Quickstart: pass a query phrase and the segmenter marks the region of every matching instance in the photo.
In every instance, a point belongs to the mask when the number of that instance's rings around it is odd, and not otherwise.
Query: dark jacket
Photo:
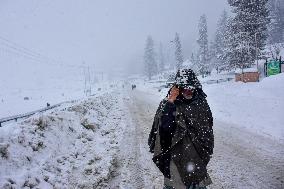
[[[208,175],[206,167],[210,159],[210,157],[213,153],[214,143],[213,128],[213,120],[211,111],[206,100],[206,96],[200,87],[195,92],[193,98],[189,100],[185,99],[181,96],[178,96],[177,100],[172,104],[165,99],[160,104],[156,113],[148,141],[150,148],[150,152],[154,152],[153,161],[164,175],[165,177],[170,178],[170,161],[174,162],[177,168],[183,183],[187,186],[193,183],[198,183],[204,179]]]

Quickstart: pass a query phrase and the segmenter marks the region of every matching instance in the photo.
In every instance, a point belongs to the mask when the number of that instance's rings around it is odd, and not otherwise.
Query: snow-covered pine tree
[[[218,67],[219,61],[217,60],[216,45],[215,41],[210,41],[209,46],[208,55],[209,53],[209,62],[210,62],[209,66],[209,70],[211,70]]]
[[[206,15],[202,15],[200,18],[200,21],[198,26],[199,32],[199,37],[197,41],[197,42],[199,46],[199,50],[198,54],[199,60],[199,73],[203,75],[208,71],[209,71],[209,59],[208,42],[207,24],[207,22]]]
[[[284,18],[284,2],[282,2],[281,5],[281,18]],[[284,19],[282,19],[282,28],[284,28]],[[284,38],[284,29],[283,31],[283,40]]]
[[[191,55],[190,62],[191,60],[191,65],[193,65],[189,68],[191,69],[195,72],[198,73],[198,65],[199,65],[198,61],[198,57],[196,57],[196,56],[193,52]]]
[[[269,22],[268,12],[267,8],[267,4],[268,0],[228,0],[229,5],[233,7],[233,13],[235,13],[233,20],[231,31],[233,36],[234,42],[236,46],[232,49],[233,51],[233,58],[238,58],[235,60],[235,65],[240,68],[251,67],[257,57],[260,58],[260,52],[265,48],[267,36],[267,25]]]
[[[162,73],[164,71],[165,67],[165,59],[163,50],[163,46],[161,42],[159,48],[159,67],[158,65],[159,69],[159,73]]]
[[[283,44],[284,42],[284,2],[283,0],[279,0],[277,1],[278,3],[278,7],[279,5],[278,10],[278,14],[281,27],[282,33],[283,34],[282,37],[283,42],[282,40]]]
[[[284,38],[284,28],[283,30],[284,26],[284,2],[283,1],[279,1],[280,3],[280,11],[281,9],[280,13],[281,23],[283,31],[283,40]]]
[[[226,59],[226,47],[227,49],[226,39],[228,34],[227,29],[228,31],[228,15],[226,10],[224,10],[221,15],[221,16],[218,21],[217,25],[217,29],[215,34],[215,38],[214,40],[211,49],[211,53],[213,50],[213,60],[215,60],[214,66],[219,69],[222,70],[227,70],[228,65]]]
[[[195,64],[195,60],[196,62],[195,57],[193,52],[191,55],[190,62],[191,60],[192,64]]]
[[[283,0],[269,0],[268,5],[270,19],[270,23],[268,27],[269,34],[268,37],[268,42],[270,49],[271,56],[274,58],[278,57],[281,49],[284,45],[284,2]]]
[[[144,51],[145,49],[144,56],[145,70],[145,74],[148,78],[150,80],[153,75],[157,74],[157,63],[155,57],[156,57],[154,47],[154,42],[151,36],[148,36],[146,41],[146,45]]]
[[[239,55],[236,50],[238,47],[238,41],[239,40],[235,39],[235,35],[232,35],[233,25],[233,18],[229,17],[228,18],[226,25],[226,29],[224,35],[224,49],[223,56],[225,57],[222,57],[224,61],[225,67],[221,68],[220,71],[225,70],[231,70],[235,69],[240,61],[239,60]]]
[[[176,69],[181,69],[182,63],[183,63],[183,59],[182,48],[180,40],[179,35],[177,32],[175,35],[175,41],[174,39],[175,45],[175,49],[176,65]]]

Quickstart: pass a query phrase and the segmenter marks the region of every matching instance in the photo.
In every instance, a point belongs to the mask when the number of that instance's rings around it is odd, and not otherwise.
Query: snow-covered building
[[[257,69],[258,68],[247,68],[245,69],[237,69],[235,72],[235,81],[238,82],[236,81],[251,82],[258,82],[259,80],[260,73],[259,72]]]

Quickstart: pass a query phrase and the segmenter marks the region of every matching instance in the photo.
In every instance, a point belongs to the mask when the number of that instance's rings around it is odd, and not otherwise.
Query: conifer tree
[[[202,15],[200,18],[200,21],[198,26],[199,32],[199,37],[197,41],[197,42],[199,46],[199,50],[198,54],[199,58],[199,71],[202,75],[209,71],[209,59],[208,42],[207,24],[207,22],[206,15]]]
[[[195,72],[198,73],[198,65],[199,67],[198,57],[195,57],[197,56],[193,53],[192,52],[190,60],[191,64],[192,65],[190,69],[191,69]]]
[[[234,63],[236,67],[242,68],[251,67],[257,57],[260,58],[260,52],[265,48],[267,36],[267,25],[269,22],[268,14],[267,5],[268,0],[228,0],[229,4],[233,7],[233,13],[235,13],[230,30],[234,43],[231,50],[232,51],[231,58]]]
[[[163,46],[161,42],[159,48],[159,67],[158,65],[159,69],[159,72],[162,73],[164,71],[165,67],[165,59],[163,50]]]
[[[278,57],[280,53],[281,47],[283,47],[284,45],[284,1],[280,0],[269,0],[268,5],[269,13],[270,23],[268,27],[269,34],[268,37],[268,42],[270,49],[271,56],[274,58]]]
[[[217,25],[217,29],[215,34],[215,38],[213,44],[212,43],[213,49],[210,51],[213,51],[213,60],[215,60],[214,63],[214,67],[217,68],[217,67],[222,70],[227,69],[228,65],[228,63],[226,59],[226,47],[227,49],[226,39],[228,34],[227,29],[228,31],[228,15],[226,11],[224,10],[221,15],[221,16],[218,21]]]
[[[180,40],[179,35],[177,32],[175,35],[175,41],[174,39],[175,45],[175,49],[176,65],[176,69],[179,69],[177,70],[181,69],[181,68],[183,61],[182,49]]]
[[[157,63],[155,57],[154,42],[151,36],[148,36],[146,42],[145,50],[144,55],[144,63],[145,73],[149,80],[150,80],[153,75],[157,74]]]

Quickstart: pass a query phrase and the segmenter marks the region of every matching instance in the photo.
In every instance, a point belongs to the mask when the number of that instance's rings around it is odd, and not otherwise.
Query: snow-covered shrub
[[[42,130],[46,130],[45,129],[47,126],[47,121],[44,117],[40,117],[37,119],[33,120],[33,123],[38,126],[38,129]]]
[[[90,123],[88,119],[84,119],[82,123],[80,124],[82,125],[87,129],[89,129],[93,131],[95,131],[96,127],[97,126],[93,123]]]
[[[8,158],[8,150],[9,144],[4,143],[0,143],[0,156],[3,158]]]

